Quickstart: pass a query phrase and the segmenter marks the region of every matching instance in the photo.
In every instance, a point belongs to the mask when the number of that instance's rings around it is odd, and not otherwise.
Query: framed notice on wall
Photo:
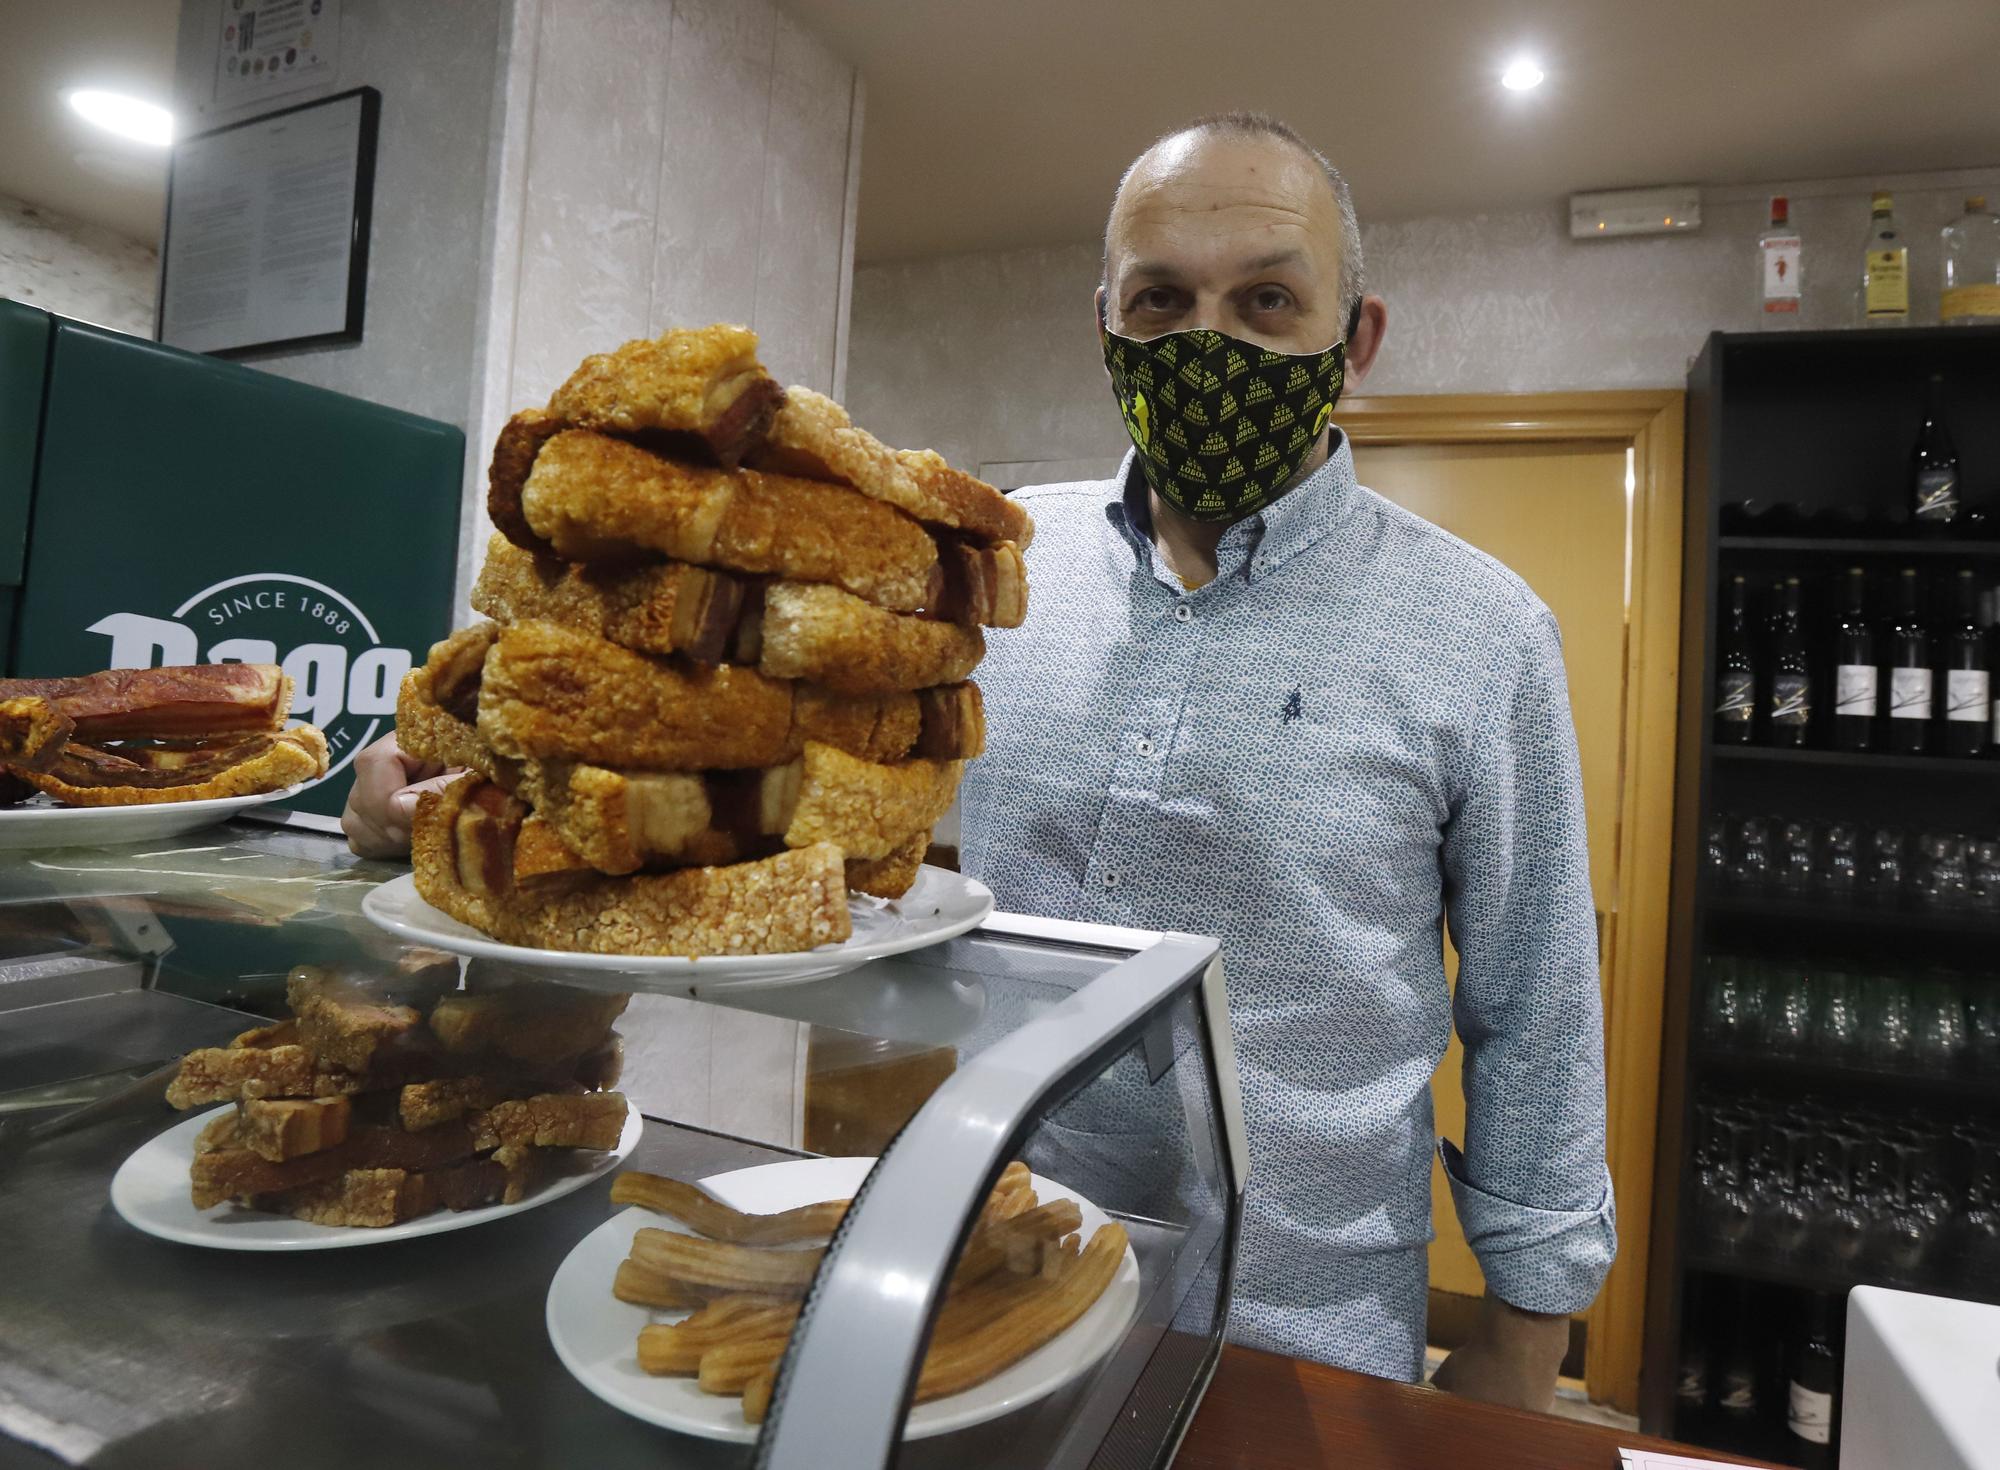
[[[160,342],[218,356],[362,339],[380,93],[367,86],[181,139],[172,148],[157,327]]]

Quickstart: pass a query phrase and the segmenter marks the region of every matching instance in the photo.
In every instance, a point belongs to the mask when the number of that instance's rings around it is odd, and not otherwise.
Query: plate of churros
[[[577,1244],[555,1275],[547,1300],[546,1318],[552,1345],[566,1368],[598,1398],[646,1422],[708,1439],[749,1443],[770,1405],[777,1365],[828,1238],[876,1160],[858,1157],[792,1160],[712,1176],[696,1185],[632,1171],[619,1176],[611,1199],[630,1206]],[[1124,1229],[1088,1200],[1016,1163],[1003,1172],[955,1268],[904,1428],[905,1438],[926,1438],[986,1422],[1035,1402],[1089,1371],[1122,1340],[1138,1303],[1140,1273]]]
[[[410,942],[473,957],[565,972],[573,981],[593,971],[614,978],[620,990],[643,986],[685,994],[798,985],[848,972],[874,960],[921,949],[963,935],[985,921],[994,911],[994,897],[984,883],[944,869],[924,864],[906,894],[893,900],[851,893],[846,903],[853,932],[842,941],[792,953],[699,955],[602,953],[528,947],[494,939],[438,910],[423,899],[411,875],[403,875],[368,892],[362,910],[376,925]]]

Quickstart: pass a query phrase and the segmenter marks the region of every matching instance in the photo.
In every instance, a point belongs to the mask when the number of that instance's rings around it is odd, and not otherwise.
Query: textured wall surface
[[[1755,247],[1771,192],[1789,192],[1806,243],[1804,326],[1846,325],[1874,180],[1758,185],[1705,191],[1703,228],[1696,235],[1578,243],[1568,239],[1566,217],[1555,210],[1419,219],[1363,227],[1370,288],[1388,299],[1391,326],[1383,351],[1361,391],[1371,393],[1521,392],[1678,386],[1707,332],[1756,326]],[[855,273],[848,403],[857,420],[897,444],[932,444],[956,463],[1017,483],[1074,473],[1062,461],[1096,467],[1126,445],[1103,375],[1090,303],[1099,272],[1099,241],[1066,246],[864,266]],[[1937,318],[1938,232],[1972,191],[2000,199],[2000,168],[1888,180],[1911,243],[1916,320]]]
[[[0,195],[0,296],[141,337],[153,336],[158,258],[156,247],[97,225],[44,210],[8,196]]]
[[[480,399],[472,437],[480,457],[513,410],[544,401],[585,355],[676,325],[725,320],[746,323],[761,333],[763,360],[780,379],[828,391],[837,381],[851,262],[854,169],[861,93],[855,72],[766,0],[515,0],[513,38],[503,75],[505,102],[490,211],[495,246],[482,331]],[[465,577],[484,555],[484,515],[473,485],[467,503]]]
[[[217,111],[212,102],[214,45],[222,8],[210,0],[184,0],[181,15],[174,107],[190,129],[211,128],[262,112],[371,84],[382,93],[364,341],[257,358],[254,365],[277,374],[464,426],[471,397],[482,244],[481,225],[488,172],[488,131],[507,6],[494,4],[411,5],[393,0],[344,0],[336,81],[242,109]]]

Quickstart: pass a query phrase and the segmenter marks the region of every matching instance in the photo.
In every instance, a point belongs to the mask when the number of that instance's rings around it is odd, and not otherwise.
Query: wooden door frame
[[[1634,449],[1625,705],[1622,715],[1616,886],[1606,919],[1604,991],[1608,1140],[1620,1227],[1618,1257],[1598,1298],[1586,1311],[1585,1381],[1590,1397],[1629,1412],[1636,1411],[1643,1336],[1664,1002],[1677,728],[1685,395],[1677,389],[1516,395],[1415,395],[1344,399],[1336,421],[1354,444],[1362,447],[1417,444],[1605,442]]]

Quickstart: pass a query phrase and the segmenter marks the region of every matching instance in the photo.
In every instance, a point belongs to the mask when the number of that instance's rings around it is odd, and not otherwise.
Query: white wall
[[[147,339],[153,335],[158,251],[149,243],[0,194],[0,296]]]
[[[1704,190],[1704,225],[1697,235],[1579,243],[1568,239],[1566,216],[1553,209],[1365,224],[1368,286],[1389,301],[1391,328],[1381,357],[1360,391],[1368,394],[1518,392],[1677,386],[1708,331],[1756,326],[1754,252],[1770,193],[1787,192],[1806,243],[1806,325],[1843,325],[1874,186],[1893,188],[1912,249],[1917,319],[1937,318],[1937,233],[1970,192],[2000,200],[2000,167],[1893,179],[1774,183]],[[858,422],[897,444],[932,444],[956,464],[993,470],[1004,483],[1066,477],[1120,455],[1127,445],[1104,378],[1090,299],[1099,273],[1100,243],[1092,240],[1063,246],[861,266],[855,273],[848,404]]]
[[[236,109],[217,109],[212,102],[214,62],[223,6],[218,0],[183,0],[178,41],[174,109],[188,131],[202,130],[367,84],[382,92],[363,341],[254,358],[253,365],[270,372],[463,426],[471,399],[483,240],[481,226],[488,183],[489,127],[510,7],[478,0],[343,0],[337,71],[333,82]]]
[[[736,320],[759,331],[765,363],[781,380],[836,392],[843,358],[861,115],[861,87],[855,72],[767,0],[514,0],[514,39],[501,82],[506,98],[489,212],[494,248],[482,318],[481,376],[474,422],[478,479],[491,441],[512,411],[544,401],[584,356],[672,326]],[[464,587],[483,554],[486,524],[476,482],[467,503]]]

